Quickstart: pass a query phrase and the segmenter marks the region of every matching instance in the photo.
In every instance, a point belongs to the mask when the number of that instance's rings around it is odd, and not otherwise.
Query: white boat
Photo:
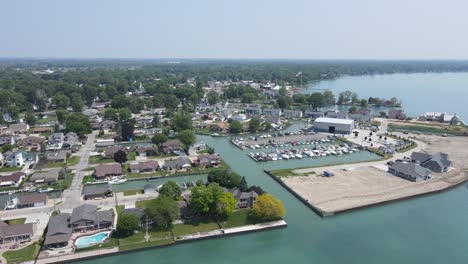
[[[126,182],[127,180],[127,179],[115,177],[112,177],[112,180],[107,183],[112,184],[121,184]]]
[[[285,154],[283,154],[281,155],[283,159],[287,159],[288,160],[289,159],[289,155]]]
[[[18,201],[18,197],[17,199],[16,197],[8,201],[5,207],[5,210],[9,210],[16,209]]]
[[[261,148],[260,145],[256,144],[258,145],[255,145],[255,148]]]
[[[304,157],[300,154],[298,153],[294,155],[296,156],[295,157],[299,159],[302,159]]]
[[[217,133],[213,133],[213,134],[210,135],[214,137],[218,137],[221,135]]]
[[[37,190],[39,191],[37,192],[41,193],[45,193],[55,190],[52,188],[41,188]]]

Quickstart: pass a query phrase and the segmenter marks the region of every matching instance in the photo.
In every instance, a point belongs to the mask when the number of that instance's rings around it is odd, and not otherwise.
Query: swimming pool
[[[100,243],[104,242],[109,236],[111,232],[101,232],[90,236],[86,236],[80,237],[74,243],[77,248],[82,248],[87,247]]]

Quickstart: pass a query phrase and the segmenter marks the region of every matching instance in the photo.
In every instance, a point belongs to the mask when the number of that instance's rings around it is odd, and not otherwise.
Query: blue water
[[[407,114],[411,116],[416,117],[425,112],[445,112],[458,114],[463,120],[468,121],[468,108],[466,104],[468,97],[468,73],[422,73],[420,74],[395,74],[368,76],[347,76],[336,80],[322,81],[312,85],[303,93],[310,93],[318,89],[328,89],[334,92],[337,99],[339,92],[350,90],[357,93],[360,98],[378,97],[389,99],[392,97],[396,97],[402,100],[403,107]]]
[[[76,240],[75,245],[76,246],[79,248],[81,248],[91,246],[104,241],[108,236],[109,232],[100,232],[102,233],[98,233],[91,236],[87,236],[81,237]]]

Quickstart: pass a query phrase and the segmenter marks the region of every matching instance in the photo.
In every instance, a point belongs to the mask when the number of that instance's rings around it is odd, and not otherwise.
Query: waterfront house
[[[140,208],[127,208],[122,211],[122,214],[132,214],[137,216],[140,221],[140,227],[146,227],[146,225],[150,225],[154,223],[154,220],[151,218],[146,216],[144,209]]]
[[[69,225],[70,213],[60,213],[60,214],[52,216],[49,221],[47,231],[43,245],[45,249],[49,249],[60,248],[68,246],[72,234],[72,230]]]
[[[219,133],[222,132],[227,132],[229,129],[229,123],[225,122],[220,122],[218,123],[213,124],[210,126],[210,130],[213,132]]]
[[[195,215],[194,211],[191,209],[187,201],[185,200],[181,200],[183,201],[177,201],[177,203],[180,213],[180,218],[183,220],[187,220],[193,218]]]
[[[58,182],[59,178],[63,177],[65,173],[64,169],[60,168],[53,168],[49,170],[44,172],[37,172],[32,175],[29,179],[29,182],[33,183],[34,185],[51,184]]]
[[[80,206],[73,209],[69,222],[73,232],[78,232],[84,230],[86,231],[113,227],[112,226],[114,221],[113,211],[112,209],[100,211],[97,210],[97,206],[89,204],[84,204]]]
[[[0,187],[15,187],[17,188],[24,180],[26,176],[26,174],[22,172],[15,172],[11,174],[4,176],[0,176]]]
[[[152,156],[156,156],[158,154],[158,150],[157,147],[139,147],[136,149],[136,153],[140,156],[145,156],[147,157]]]
[[[97,184],[99,185],[94,185],[90,188],[84,188],[83,193],[83,200],[102,199],[114,196],[113,195],[113,190],[112,185],[108,184]]]
[[[115,176],[119,177],[123,175],[121,164],[117,163],[112,163],[108,164],[100,164],[95,167],[95,171],[94,175],[97,180],[102,180],[106,178],[114,177]]]
[[[47,205],[48,199],[48,197],[46,193],[34,193],[32,194],[28,194],[22,195],[18,197],[18,203],[17,207],[20,208],[25,208],[38,207]]]
[[[389,172],[397,176],[407,180],[415,182],[425,180],[431,179],[432,178],[431,171],[428,169],[423,167],[418,164],[411,162],[397,162],[395,163],[389,167]]]
[[[202,141],[196,143],[191,147],[197,151],[205,151],[207,148],[206,143]]]
[[[33,238],[35,230],[35,226],[33,223],[17,224],[13,224],[9,225],[3,221],[0,221],[0,244],[3,244],[13,242],[17,243],[29,241]]]
[[[162,168],[166,170],[180,170],[185,169],[189,170],[191,168],[191,164],[190,160],[186,157],[180,157],[176,159],[173,159],[165,160]]]
[[[169,140],[163,143],[162,146],[162,151],[166,154],[170,154],[174,152],[174,151],[178,151],[182,150],[182,146],[183,144],[177,139],[173,139],[175,140]]]
[[[240,191],[239,189],[235,188],[236,189],[231,189],[230,191],[236,200],[236,207],[237,209],[244,208],[251,208],[256,202],[258,195],[255,191],[245,192]]]
[[[221,162],[221,157],[220,159],[219,155],[213,154],[202,154],[198,155],[196,162],[195,160],[195,165],[201,167],[206,168],[219,166]]]
[[[246,114],[249,115],[259,115],[263,112],[262,111],[261,105],[257,104],[250,104],[252,105],[247,105],[244,109]]]
[[[129,167],[131,173],[148,173],[155,172],[159,167],[159,163],[155,160],[149,160],[147,161],[146,161],[134,164],[130,164]]]
[[[272,127],[277,127],[282,125],[283,124],[280,116],[278,115],[270,115],[265,118],[265,122],[268,122],[274,126]]]
[[[423,167],[429,169],[434,172],[447,172],[449,167],[451,166],[451,162],[448,158],[448,154],[439,152],[435,153],[432,155],[420,152],[413,152],[411,156],[411,160],[416,163],[421,165]]]
[[[263,109],[263,115],[266,116],[281,116],[282,113],[281,109],[270,108],[267,108]]]
[[[303,116],[303,112],[300,110],[285,110],[282,112],[282,116],[285,118],[295,119],[296,118],[302,118]]]

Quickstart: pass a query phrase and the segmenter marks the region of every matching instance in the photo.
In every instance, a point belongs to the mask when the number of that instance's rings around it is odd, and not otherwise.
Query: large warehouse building
[[[317,118],[314,122],[314,130],[317,132],[322,132],[336,134],[350,134],[354,128],[355,126],[354,120],[348,119],[329,118],[323,117],[319,117],[321,118]]]

